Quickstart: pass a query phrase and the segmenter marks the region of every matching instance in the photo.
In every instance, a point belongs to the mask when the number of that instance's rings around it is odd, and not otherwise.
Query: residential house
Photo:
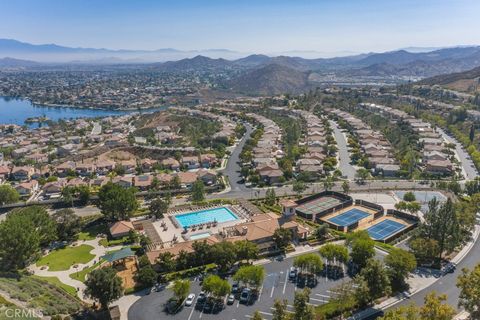
[[[153,180],[153,176],[151,175],[142,175],[138,176],[135,176],[134,179],[134,186],[143,191],[147,190],[151,187]]]
[[[11,175],[13,179],[18,181],[29,180],[33,174],[34,174],[35,170],[33,167],[29,166],[18,166],[20,167],[14,166],[11,172]]]
[[[177,173],[178,178],[179,177],[182,187],[190,189],[197,179],[198,177],[196,173],[194,172],[181,172]]]
[[[180,162],[173,158],[167,158],[162,160],[161,159],[161,164],[164,168],[176,171],[179,171],[180,167]]]
[[[217,176],[214,172],[202,169],[197,172],[197,176],[203,183],[207,185],[211,185],[215,184],[217,180]]]
[[[182,165],[188,168],[189,169],[196,169],[200,167],[200,165],[199,160],[197,156],[186,156],[182,158]]]
[[[208,154],[206,154],[200,155],[200,157],[201,167],[206,168],[210,168],[216,166],[218,163],[216,155],[212,153]]]
[[[32,180],[30,181],[21,183],[15,186],[15,188],[20,195],[23,196],[29,196],[33,194],[35,192],[39,190],[39,185],[37,181],[36,180]]]

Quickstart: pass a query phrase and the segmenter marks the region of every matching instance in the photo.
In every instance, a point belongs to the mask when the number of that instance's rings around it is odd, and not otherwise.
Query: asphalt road
[[[227,162],[226,168],[222,171],[224,176],[228,177],[229,183],[231,187],[231,192],[245,191],[249,189],[245,187],[245,184],[241,184],[238,182],[242,179],[240,171],[240,160],[239,156],[246,142],[250,137],[250,136],[253,131],[253,127],[249,124],[245,124],[246,132],[239,143],[237,145],[232,152]]]
[[[280,261],[273,259],[268,263],[263,265],[266,271],[266,275],[262,286],[260,290],[259,298],[253,304],[248,306],[241,304],[236,299],[234,304],[230,305],[226,305],[224,310],[217,314],[207,314],[192,307],[183,307],[181,311],[174,315],[169,315],[165,313],[163,309],[166,302],[172,295],[171,290],[167,289],[160,292],[154,292],[141,298],[129,310],[127,319],[134,320],[169,319],[175,320],[210,319],[229,319],[236,320],[250,318],[257,309],[265,319],[271,319],[272,315],[272,309],[275,299],[288,299],[288,310],[293,311],[293,302],[295,291],[299,289],[294,279],[289,279],[288,274],[289,270],[293,263],[294,258],[290,257]],[[327,279],[324,277],[319,277],[317,286],[313,287],[310,296],[310,303],[315,306],[327,303],[332,296],[331,289],[339,284],[343,281],[348,281],[348,276],[338,280]],[[197,279],[193,278],[191,284],[191,288],[190,292],[195,293],[197,297],[201,289],[201,284]],[[383,253],[377,252],[377,259],[383,259]]]
[[[330,120],[329,122],[332,127],[334,132],[334,136],[337,143],[338,150],[339,156],[339,168],[344,176],[346,176],[348,180],[355,180],[356,169],[350,164],[351,159],[348,150],[347,141],[344,135],[338,126],[334,121]]]
[[[460,275],[463,268],[467,268],[471,269],[480,263],[480,241],[477,240],[469,252],[457,265],[455,272],[447,274],[441,277],[432,285],[416,293],[409,298],[389,308],[390,309],[409,304],[413,302],[418,305],[423,305],[425,296],[430,292],[434,291],[440,294],[446,294],[448,297],[447,302],[452,306],[457,307],[460,291],[456,284],[458,276]]]
[[[471,158],[463,147],[459,141],[449,135],[441,129],[437,128],[439,132],[440,132],[444,139],[451,143],[455,144],[456,153],[460,159],[463,168],[466,176],[465,178],[468,180],[473,180],[479,175],[474,164]]]

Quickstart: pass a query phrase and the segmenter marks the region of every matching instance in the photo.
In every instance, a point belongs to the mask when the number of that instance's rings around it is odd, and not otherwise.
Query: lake
[[[70,107],[53,107],[34,105],[28,100],[0,96],[0,124],[11,124],[24,125],[27,118],[38,117],[45,116],[51,120],[55,121],[60,119],[83,118],[87,118],[102,117],[114,115],[121,115],[136,112],[138,110],[126,111],[110,110],[90,109],[86,109]],[[142,112],[150,112],[163,110],[167,107],[161,107],[157,108],[145,110]],[[35,127],[39,125],[38,123],[30,125],[31,127]]]

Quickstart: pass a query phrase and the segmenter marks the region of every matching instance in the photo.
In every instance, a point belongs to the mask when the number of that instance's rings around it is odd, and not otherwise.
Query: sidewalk
[[[441,280],[441,276],[435,277],[439,272],[441,275],[441,271],[436,272],[432,272],[427,269],[417,269],[417,270],[413,277],[409,278],[408,282],[410,286],[410,290],[399,294],[384,301],[368,309],[362,311],[354,315],[354,318],[348,318],[351,319],[356,319],[358,317],[362,318],[372,314],[375,311],[387,309],[408,298],[418,292],[430,286],[437,281]],[[462,249],[451,261],[452,263],[457,264],[468,254],[478,239],[480,234],[480,226],[476,225],[472,241],[462,248]],[[462,317],[457,319],[463,319]]]
[[[93,240],[79,241],[75,242],[76,246],[84,244],[92,246],[94,248],[89,252],[96,257],[84,264],[76,264],[76,268],[72,265],[68,270],[58,271],[50,271],[46,268],[40,267],[35,264],[30,265],[28,268],[29,271],[38,276],[43,277],[56,277],[63,283],[77,289],[77,296],[82,300],[86,302],[93,302],[84,297],[84,292],[86,287],[84,283],[80,281],[71,278],[70,276],[87,268],[92,266],[100,260],[100,257],[104,256],[108,251],[113,251],[121,249],[124,246],[120,246],[104,247],[99,244],[99,238]]]

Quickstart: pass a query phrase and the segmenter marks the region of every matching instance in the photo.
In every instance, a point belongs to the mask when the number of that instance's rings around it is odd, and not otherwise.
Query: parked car
[[[192,293],[188,295],[186,300],[185,301],[185,306],[192,306],[193,303],[196,295],[193,293]]]
[[[232,305],[233,304],[235,300],[235,296],[233,294],[229,294],[227,299],[227,303],[228,305]]]
[[[244,288],[241,293],[240,298],[240,302],[243,303],[247,304],[250,300],[251,294],[251,289],[249,288]]]
[[[234,283],[232,284],[232,288],[231,292],[234,294],[238,292],[239,290],[239,285],[238,283]]]

